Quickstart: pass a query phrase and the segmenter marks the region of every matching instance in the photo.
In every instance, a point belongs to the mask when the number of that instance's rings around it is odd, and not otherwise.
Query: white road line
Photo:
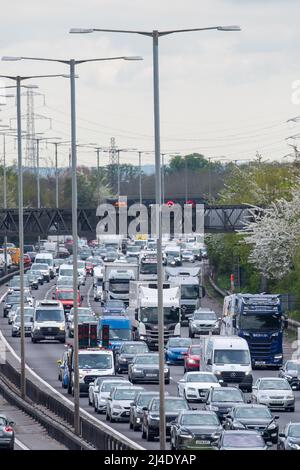
[[[80,413],[91,421],[95,423],[111,436],[121,439],[125,442],[132,446],[133,445],[135,450],[145,450],[144,448],[129,438],[110,426],[96,418],[92,415],[82,408],[80,408]],[[58,396],[63,401],[74,409],[74,403],[59,392],[36,373],[26,364],[25,366],[28,371],[42,384],[47,388],[54,394]],[[0,345],[1,341],[19,363],[21,362],[20,358],[6,339],[0,329]]]
[[[15,438],[15,444],[23,450],[30,450],[26,445],[22,443],[19,439]]]
[[[90,298],[90,293],[92,289],[93,285],[93,283],[92,283],[88,290],[87,295],[87,304],[88,306],[93,312],[95,315],[95,312],[91,305]]]

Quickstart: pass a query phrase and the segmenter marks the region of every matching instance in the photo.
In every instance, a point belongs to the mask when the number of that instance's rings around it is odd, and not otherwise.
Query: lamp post
[[[21,85],[22,81],[34,78],[43,78],[60,77],[61,75],[44,75],[20,76],[0,75],[0,78],[4,78],[15,81],[16,85],[17,113],[17,137],[18,159],[18,195],[19,217],[19,238],[20,260],[20,329],[20,335],[21,339],[20,344],[21,365],[20,372],[20,381],[21,397],[25,400],[26,394],[25,356],[25,330],[24,307],[24,237],[23,214],[23,172],[22,149],[22,134],[21,111]]]
[[[73,383],[74,395],[74,429],[76,434],[80,435],[80,425],[79,402],[80,395],[79,390],[79,378],[78,355],[78,298],[77,294],[78,288],[78,271],[77,267],[78,249],[77,211],[77,177],[76,173],[77,167],[76,129],[76,104],[75,81],[76,76],[75,69],[77,65],[89,62],[95,62],[117,60],[143,60],[138,56],[121,56],[115,57],[88,59],[79,60],[71,59],[66,60],[62,59],[37,58],[29,57],[5,57],[1,60],[26,60],[61,63],[67,65],[69,69],[71,104],[71,151],[72,173],[72,225],[73,247],[73,297],[74,319],[74,379]]]
[[[154,109],[154,124],[155,146],[155,165],[156,193],[157,221],[156,225],[157,237],[157,277],[158,299],[158,319],[159,341],[159,363],[160,403],[160,449],[164,451],[166,438],[164,397],[165,392],[164,381],[164,328],[163,305],[163,283],[162,260],[162,226],[161,213],[162,209],[161,202],[161,167],[160,136],[160,119],[159,96],[159,61],[158,46],[160,37],[176,33],[210,30],[227,31],[240,31],[240,26],[215,26],[213,27],[184,29],[164,31],[152,30],[154,31],[131,30],[118,30],[98,28],[83,29],[75,28],[70,29],[70,33],[86,33],[101,32],[135,34],[146,36],[152,38],[153,58],[153,87]]]

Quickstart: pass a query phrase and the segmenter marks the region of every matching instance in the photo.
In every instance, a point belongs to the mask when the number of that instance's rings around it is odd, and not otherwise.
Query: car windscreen
[[[196,374],[192,373],[187,375],[187,382],[194,382],[213,383],[217,383],[218,381],[216,377],[212,374],[211,375],[209,374],[202,373]]]
[[[191,344],[192,340],[189,338],[174,338],[169,340],[169,347],[182,348],[188,348]]]
[[[251,448],[264,447],[265,445],[264,441],[260,435],[258,434],[250,434],[243,432],[239,433],[229,434],[226,433],[223,440],[223,445],[224,447],[235,448]]]
[[[116,389],[115,393],[114,394],[114,399],[117,400],[132,400],[134,399],[137,392],[137,390],[128,388],[130,389]]]
[[[196,414],[184,414],[181,418],[181,424],[185,426],[217,426],[220,424],[218,419],[216,415],[212,414],[200,414],[194,413]]]
[[[171,400],[165,400],[165,411],[168,412],[177,412],[181,410],[185,410],[189,409],[188,403],[184,400],[180,399],[173,399]],[[152,407],[151,406],[151,410],[155,411],[159,411],[160,406],[159,404],[159,400],[155,400]]]
[[[188,299],[192,300],[194,299],[198,299],[199,295],[199,286],[197,285],[183,285],[182,283],[181,288],[181,299]]]
[[[157,355],[142,355],[144,356],[136,357],[134,362],[135,364],[154,365],[158,366],[159,362],[159,356]]]
[[[198,320],[217,320],[217,317],[215,313],[213,312],[195,312],[193,316],[193,319]]]
[[[121,352],[121,354],[137,354],[141,353],[148,352],[148,348],[146,344],[128,344],[127,346],[125,343],[122,347]]]
[[[289,427],[288,433],[289,437],[300,438],[300,425],[298,424],[291,424]]]
[[[25,315],[24,318],[25,323],[30,323],[31,321],[32,315]],[[19,315],[17,315],[15,319],[15,323],[20,323],[21,321],[21,316]]]
[[[243,398],[241,394],[241,391],[237,389],[236,390],[232,390],[214,389],[212,395],[212,401],[215,402],[243,402]]]
[[[35,321],[38,322],[48,321],[63,322],[64,320],[64,314],[63,310],[59,309],[38,309],[40,308],[36,309],[35,317]]]
[[[73,268],[69,269],[71,268],[60,268],[59,275],[62,276],[72,277],[73,275]]]
[[[123,381],[119,381],[111,382],[105,381],[102,383],[101,390],[103,392],[110,392],[112,389],[113,388],[123,383],[121,382]]]
[[[300,373],[300,363],[295,361],[287,361],[286,366],[286,370],[289,371],[298,371],[296,372]]]
[[[137,401],[137,405],[141,407],[144,407],[149,405],[149,403],[154,396],[158,394],[152,393],[148,393],[150,394],[140,394]]]
[[[96,321],[96,320],[95,316],[91,314],[87,315],[80,315],[82,314],[78,315],[78,322],[81,323],[85,323],[92,322]]]
[[[58,292],[57,294],[57,298],[60,300],[73,300],[73,293],[72,291],[68,292],[67,292],[61,291],[63,292]]]
[[[32,265],[32,269],[35,270],[48,270],[49,267],[48,264],[44,263],[34,263],[36,264]]]
[[[253,419],[257,418],[258,419],[272,419],[272,416],[270,410],[266,407],[240,407],[242,408],[238,408],[235,412],[235,417],[241,419],[246,419],[248,418]]]
[[[290,386],[286,380],[262,380],[259,388],[261,390],[290,390]]]
[[[190,348],[189,353],[191,355],[200,355],[201,349],[202,348],[195,346],[197,347],[194,347]]]
[[[121,301],[109,301],[106,303],[106,307],[109,308],[124,308],[124,303]]]
[[[220,349],[216,349],[214,353],[214,363],[217,364],[236,364],[249,365],[250,363],[250,358],[249,351],[247,350],[243,350],[223,349],[225,350]]]
[[[112,367],[112,356],[109,354],[98,354],[88,353],[86,354],[79,354],[79,368],[82,369],[111,369]]]

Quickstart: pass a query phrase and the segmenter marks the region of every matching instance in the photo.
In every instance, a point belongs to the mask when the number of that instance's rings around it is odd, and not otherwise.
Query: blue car
[[[184,362],[184,358],[188,351],[189,346],[193,343],[191,338],[172,338],[168,340],[168,341],[165,348],[165,358],[167,363],[172,364],[183,364]]]

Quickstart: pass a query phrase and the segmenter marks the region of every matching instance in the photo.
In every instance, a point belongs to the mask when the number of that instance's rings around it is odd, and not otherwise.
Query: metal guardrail
[[[65,442],[69,442],[71,449],[78,448],[78,443],[73,445],[71,441],[70,434],[78,441],[82,441],[91,444],[96,450],[144,450],[143,448],[107,425],[100,422],[83,410],[81,410],[80,417],[80,436],[75,436],[73,429],[74,418],[73,403],[41,379],[32,371],[27,366],[26,383],[26,396],[29,400],[23,401],[24,405],[33,405],[43,407],[45,415],[47,410],[57,416],[63,425],[58,431],[57,439],[61,441],[64,427],[66,435]],[[14,385],[19,393],[20,387],[20,372],[17,365],[9,362],[8,357],[7,353],[5,363],[0,364],[0,375]],[[16,271],[0,278],[0,285],[4,284],[19,271]],[[0,332],[0,341],[6,342],[7,348],[11,350],[11,356],[20,359],[9,345]],[[37,421],[40,410],[36,409]],[[52,426],[52,437],[54,430],[54,426]],[[34,411],[30,414],[34,417]]]

